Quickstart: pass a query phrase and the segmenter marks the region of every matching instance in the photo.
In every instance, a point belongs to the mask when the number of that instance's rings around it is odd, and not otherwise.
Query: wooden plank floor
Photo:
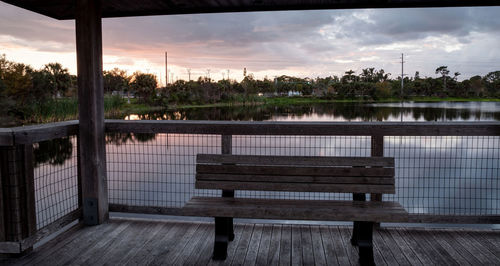
[[[91,227],[75,228],[21,258],[0,260],[1,265],[232,265],[357,265],[357,250],[349,244],[350,227],[343,226],[263,224],[235,224],[236,237],[229,247],[227,260],[223,262],[211,260],[214,227],[212,223],[125,219],[112,219],[107,224]],[[383,228],[374,232],[374,254],[377,265],[500,265],[500,230],[434,229],[410,228]]]

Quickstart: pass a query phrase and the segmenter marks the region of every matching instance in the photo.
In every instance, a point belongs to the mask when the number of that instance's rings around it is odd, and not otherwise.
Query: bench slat
[[[299,166],[295,167],[289,166],[265,166],[257,165],[259,166],[245,165],[219,165],[197,164],[196,169],[197,173],[210,173],[215,174],[219,173],[224,174],[237,174],[260,175],[277,175],[322,176],[371,176],[390,177],[394,176],[394,168],[363,168],[341,167],[311,167]]]
[[[292,207],[296,206],[301,207],[307,207],[313,205],[319,207],[325,207],[334,208],[341,207],[341,208],[354,206],[358,208],[374,208],[393,209],[399,211],[404,211],[404,208],[398,202],[386,201],[363,201],[341,200],[318,200],[296,199],[271,199],[274,203],[284,207]],[[187,204],[217,204],[223,202],[226,204],[234,205],[238,205],[247,200],[249,198],[232,198],[210,197],[203,197],[199,196],[197,197],[193,197]],[[268,205],[270,198],[251,198],[252,204],[257,207],[264,207]]]
[[[221,181],[211,181],[197,180],[195,184],[195,188],[200,189],[211,189],[234,190],[244,190],[267,191],[284,191],[307,192],[327,192],[350,193],[372,193],[391,194],[395,194],[395,189],[394,185],[347,184],[333,184],[311,183],[297,183],[259,182],[243,182]]]
[[[197,163],[204,163],[239,164],[251,164],[274,165],[286,165],[309,166],[366,166],[389,167],[394,167],[394,158],[384,157],[332,157],[292,156],[277,156],[243,155],[213,154],[197,154]]]
[[[344,205],[340,205],[333,203],[328,207],[328,201],[324,201],[320,206],[317,201],[297,201],[295,205],[292,200],[289,206],[282,200],[267,199],[266,205],[257,205],[254,199],[242,198],[237,198],[233,199],[221,198],[216,203],[211,199],[205,202],[202,197],[194,202],[190,201],[184,206],[183,210],[184,214],[189,215],[216,217],[258,218],[265,219],[315,220],[352,221],[359,221],[390,222],[406,221],[408,217],[407,213],[402,207],[400,208],[393,202],[381,202],[390,207],[386,208],[380,204],[371,205],[372,202],[365,202],[363,206],[345,203]]]
[[[308,176],[266,175],[252,175],[230,174],[196,174],[196,180],[215,181],[232,181],[255,182],[279,182],[302,183],[314,183],[337,184],[381,184],[394,185],[394,177],[362,177],[354,176],[356,177],[342,176]]]

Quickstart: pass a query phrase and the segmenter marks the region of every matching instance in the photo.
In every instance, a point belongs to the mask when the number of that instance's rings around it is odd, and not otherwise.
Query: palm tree
[[[436,69],[435,73],[438,74],[438,73],[442,75],[444,83],[444,91],[446,91],[446,78],[448,75],[450,71],[447,68],[447,66],[441,66]]]

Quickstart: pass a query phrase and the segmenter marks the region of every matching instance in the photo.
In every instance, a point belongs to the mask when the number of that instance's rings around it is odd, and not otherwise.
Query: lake
[[[375,103],[371,104],[357,103],[334,103],[306,104],[283,106],[262,105],[252,106],[219,107],[199,108],[190,108],[140,114],[135,114],[114,118],[119,119],[130,119],[135,120],[139,119],[158,120],[218,120],[241,121],[402,121],[406,122],[417,121],[500,121],[500,102],[442,102],[422,103],[407,102],[403,103]]]
[[[385,200],[398,200],[410,213],[452,215],[500,215],[500,137],[459,137],[455,136],[431,137],[384,137],[384,155],[396,158],[397,195],[384,195]],[[195,154],[200,153],[221,153],[220,135],[170,134],[108,134],[106,142],[109,197],[110,203],[143,206],[155,206],[169,208],[179,208],[194,195],[220,195],[218,191],[194,190]],[[500,102],[463,102],[410,103],[394,103],[357,104],[353,103],[315,104],[284,106],[246,106],[207,108],[194,108],[129,115],[120,119],[185,120],[294,121],[488,121],[500,121]],[[50,223],[57,215],[77,204],[76,161],[76,138],[67,138],[37,144],[34,151],[37,164],[35,172],[35,185],[37,189],[37,205],[40,226]],[[370,136],[233,136],[232,154],[324,156],[370,156]],[[349,199],[351,195],[336,193],[312,193],[258,192],[239,192],[237,196],[253,197],[258,195],[273,198],[330,199]]]

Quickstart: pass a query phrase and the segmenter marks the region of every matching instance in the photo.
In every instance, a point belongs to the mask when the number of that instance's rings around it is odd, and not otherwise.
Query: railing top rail
[[[10,146],[14,144],[13,132],[11,128],[0,128],[0,146]]]
[[[34,125],[18,127],[8,128],[0,128],[0,145],[4,146],[24,144],[28,144],[37,142],[59,138],[77,134],[78,132],[79,120],[71,120],[73,121],[68,121]]]
[[[373,122],[293,122],[271,121],[213,121],[191,120],[105,120],[106,132],[121,133],[168,133],[201,134],[244,135],[295,135],[342,136],[500,136],[500,122]],[[32,143],[74,135],[78,133],[79,120],[68,121],[10,128],[0,128],[0,146],[7,146]]]
[[[180,133],[203,134],[252,135],[315,135],[332,136],[336,135],[359,136],[369,136],[373,135],[390,136],[500,136],[500,122],[287,122],[265,121],[260,122],[246,121],[195,121],[165,120],[161,121],[151,120],[106,120],[106,132],[129,133]]]

